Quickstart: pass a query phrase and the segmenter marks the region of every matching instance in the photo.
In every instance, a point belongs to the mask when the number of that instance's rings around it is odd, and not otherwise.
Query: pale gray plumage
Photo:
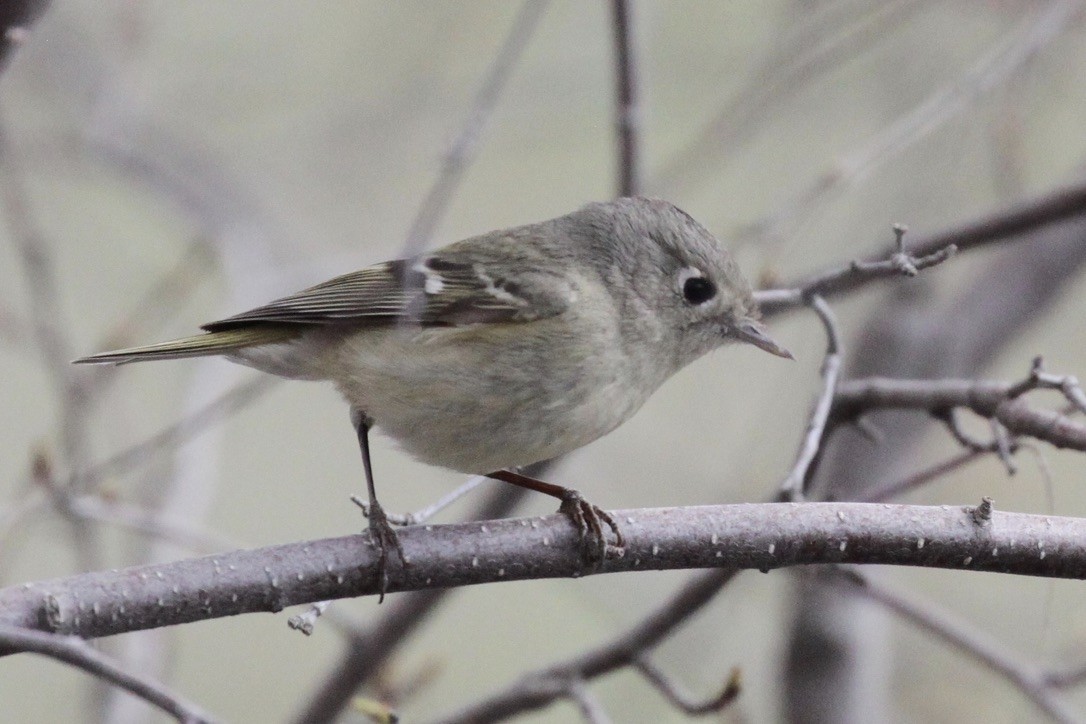
[[[629,418],[667,378],[701,355],[730,340],[748,341],[777,355],[788,356],[761,329],[750,286],[731,257],[707,230],[672,204],[655,199],[625,198],[591,205],[556,219],[474,237],[413,259],[384,263],[354,272],[252,310],[204,326],[206,334],[166,343],[93,355],[76,362],[122,362],[219,354],[264,371],[290,378],[333,381],[351,405],[422,461],[464,472],[482,473],[531,463],[576,449],[602,436]]]

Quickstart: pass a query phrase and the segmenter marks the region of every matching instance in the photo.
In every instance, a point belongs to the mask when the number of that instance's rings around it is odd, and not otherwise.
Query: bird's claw
[[[585,500],[577,490],[567,489],[562,497],[559,512],[569,517],[579,534],[582,553],[585,562],[594,568],[600,567],[605,559],[623,557],[625,550],[625,540],[619,527],[613,518],[608,512]],[[613,544],[607,541],[603,526],[605,523],[616,538]]]
[[[363,505],[359,503],[368,522],[371,543],[378,549],[378,558],[376,569],[379,582],[379,603],[382,603],[389,584],[388,567],[389,549],[394,549],[404,566],[408,565],[402,546],[382,506],[375,500],[368,505]]]

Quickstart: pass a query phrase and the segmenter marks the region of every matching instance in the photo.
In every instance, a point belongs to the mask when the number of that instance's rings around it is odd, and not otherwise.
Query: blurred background
[[[409,236],[432,247],[485,231],[548,218],[618,193],[613,20],[606,2],[318,2],[54,0],[8,57],[0,81],[0,572],[3,585],[225,550],[347,534],[364,526],[348,496],[364,487],[347,408],[328,385],[274,381],[220,360],[167,362],[107,369],[72,368],[69,359],[109,348],[187,335],[204,323],[405,251]],[[766,286],[888,248],[894,221],[923,237],[1082,180],[1086,146],[1086,17],[1079,2],[684,1],[631,3],[640,95],[641,190],[676,202],[733,248],[746,272]],[[799,360],[780,362],[752,349],[725,348],[674,377],[627,425],[562,462],[550,476],[607,509],[759,501],[770,497],[792,462],[818,383],[825,336],[812,314],[770,319],[773,333]],[[853,372],[1020,379],[1038,353],[1051,371],[1086,377],[1082,224],[1071,222],[1025,241],[963,255],[915,280],[891,281],[836,302]],[[516,675],[608,639],[665,600],[690,574],[676,571],[483,586],[452,592],[383,669],[384,686],[411,689],[399,706],[408,722],[430,719],[511,682]],[[287,721],[298,715],[345,649],[337,627],[322,621],[309,639],[286,628],[287,612],[213,621],[105,640],[103,646],[229,721]],[[723,721],[775,722],[787,714],[786,682],[825,663],[798,641],[819,611],[793,572],[744,573],[652,656],[688,690],[708,697],[740,665],[745,691]],[[1039,715],[1025,698],[990,671],[894,617],[870,611],[852,618],[872,720],[1029,722]],[[1029,661],[1073,664],[1086,653],[1086,615],[1081,584],[941,571],[881,571],[992,636]],[[1083,456],[1039,446],[1019,453],[1016,476],[988,457],[904,498],[912,502],[966,504],[990,494],[1001,509],[1086,516]],[[24,655],[0,659],[3,718],[12,721],[161,721],[162,717],[52,661]],[[958,452],[944,429],[891,416],[885,448],[847,438],[827,457],[822,488],[830,498],[925,468]],[[419,510],[456,486],[460,477],[414,463],[378,435],[374,455],[381,501],[391,511]],[[626,671],[589,684],[615,722],[686,720],[636,674]],[[340,615],[365,626],[383,613],[369,598],[336,604]],[[576,706],[560,702],[524,721],[576,721]],[[440,514],[447,522],[471,514],[485,490]],[[528,498],[516,514],[552,513],[552,500]],[[842,706],[849,697],[824,687],[821,705]],[[463,175],[441,176],[453,159]],[[1086,695],[1071,699],[1086,716]]]

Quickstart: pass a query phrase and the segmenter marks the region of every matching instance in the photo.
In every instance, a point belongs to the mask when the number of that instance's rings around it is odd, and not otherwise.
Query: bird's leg
[[[597,506],[590,503],[583,498],[579,491],[536,479],[511,470],[500,470],[487,474],[488,477],[553,497],[561,501],[559,512],[569,517],[577,529],[580,536],[583,556],[588,564],[599,565],[607,557],[620,557],[624,554],[625,540],[619,527],[611,515]],[[615,536],[615,545],[608,544],[604,533],[603,524],[607,525]]]
[[[407,564],[400,542],[376,496],[368,438],[368,433],[373,423],[361,410],[352,409],[351,414],[352,423],[355,428],[360,448],[367,485],[368,501],[368,508],[365,512],[368,519],[371,541],[378,549],[379,554],[377,568],[377,572],[380,582],[379,603],[383,602],[388,583],[387,565],[389,548],[395,548],[403,565]]]

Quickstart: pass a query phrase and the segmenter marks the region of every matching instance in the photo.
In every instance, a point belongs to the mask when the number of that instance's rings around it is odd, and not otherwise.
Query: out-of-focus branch
[[[431,237],[465,171],[473,160],[486,125],[517,63],[527,46],[549,4],[546,0],[524,0],[507,37],[491,64],[486,77],[471,106],[471,112],[460,133],[447,151],[442,168],[421,205],[408,231],[403,249],[403,256],[413,256],[421,252]]]
[[[606,644],[563,662],[526,674],[515,684],[440,720],[444,724],[482,724],[508,718],[517,714],[542,708],[558,699],[568,697],[571,682],[584,682],[636,663],[648,651],[710,601],[738,572],[734,569],[725,568],[695,577],[680,593],[629,630]]]
[[[625,557],[604,561],[597,572],[733,567],[763,570],[815,563],[871,563],[999,572],[1063,578],[1086,578],[1086,519],[996,512],[987,526],[976,527],[970,508],[850,503],[771,503],[614,511],[628,540]],[[20,585],[0,590],[0,622],[92,637],[258,611],[279,611],[288,606],[378,593],[377,554],[366,534],[245,551]],[[562,514],[541,517],[406,528],[398,534],[410,564],[397,573],[389,585],[389,592],[452,587],[500,581],[584,576],[596,572],[583,569],[577,533]]]
[[[794,229],[834,192],[840,192],[894,157],[947,121],[967,109],[986,93],[1004,83],[1064,31],[1081,7],[1077,0],[1053,0],[1029,14],[1004,40],[978,60],[970,70],[947,86],[938,90],[867,143],[840,159],[793,198],[751,228],[748,235],[760,238],[781,238],[787,235],[786,227]]]
[[[123,689],[172,716],[178,721],[188,724],[216,721],[195,705],[168,689],[160,683],[139,673],[122,669],[117,663],[82,640],[73,636],[64,636],[7,625],[0,623],[0,646],[10,652],[24,652],[40,654],[71,665]]]
[[[29,28],[45,11],[49,5],[48,0],[9,0],[0,5],[0,70],[5,68],[10,56],[29,36]]]
[[[640,140],[641,114],[639,92],[639,78],[632,17],[633,9],[629,0],[612,0],[611,6],[615,57],[616,103],[616,124],[618,155],[618,196],[634,196],[641,192],[641,163]]]
[[[727,102],[695,137],[655,172],[649,182],[651,187],[668,190],[691,184],[692,177],[699,179],[710,173],[719,178],[731,157],[760,130],[768,127],[779,107],[799,90],[812,87],[823,76],[858,56],[869,46],[885,39],[892,30],[907,24],[910,17],[925,7],[925,3],[914,0],[890,0],[879,3],[835,4],[806,6],[803,13],[793,13],[798,26],[778,43],[776,51],[763,60],[746,84]]]
[[[1058,686],[1041,667],[1023,661],[1023,656],[1008,649],[988,635],[963,621],[957,620],[948,613],[905,592],[860,572],[853,567],[840,570],[828,580],[844,585],[885,606],[900,616],[935,635],[978,661],[1002,677],[1031,700],[1037,707],[1055,721],[1065,724],[1075,724],[1082,721],[1081,717],[1055,690]]]
[[[690,695],[680,690],[660,669],[650,662],[647,656],[641,656],[635,663],[638,670],[670,703],[684,713],[695,717],[721,711],[737,698],[741,690],[741,670],[733,667],[724,686],[718,695],[707,701],[695,702]]]

